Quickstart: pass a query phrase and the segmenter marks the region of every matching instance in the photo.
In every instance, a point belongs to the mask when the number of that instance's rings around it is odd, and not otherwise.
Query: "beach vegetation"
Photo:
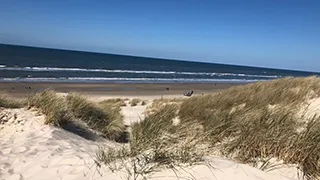
[[[106,101],[99,104],[90,101],[83,96],[79,94],[75,93],[70,93],[66,98],[67,103],[70,110],[75,117],[86,123],[89,127],[102,133],[106,137],[110,139],[116,140],[121,137],[125,130],[125,127],[123,123],[123,118],[120,111],[120,105],[116,106],[109,105],[111,104]]]
[[[140,104],[141,100],[139,99],[134,98],[134,100],[133,98],[130,102],[130,104],[133,108],[133,106],[137,106],[139,102]]]
[[[168,105],[163,107],[156,112],[146,117],[143,121],[137,122],[132,125],[132,131],[129,145],[118,148],[110,148],[102,149],[97,152],[97,159],[96,163],[100,164],[103,163],[112,171],[121,170],[126,170],[129,179],[147,178],[148,175],[162,167],[169,168],[173,168],[179,166],[192,165],[203,161],[204,152],[199,150],[197,146],[204,139],[203,136],[197,133],[196,129],[193,129],[186,125],[178,127],[174,125],[173,120],[177,115],[178,106],[174,105]]]
[[[169,99],[169,98],[167,99],[157,99],[153,100],[152,104],[148,106],[147,105],[146,114],[148,114],[153,113],[157,111],[167,105],[176,104],[178,106],[182,105],[180,104],[185,100],[182,98],[175,98]]]
[[[66,102],[64,98],[60,96],[55,92],[51,90],[46,90],[41,92],[35,93],[36,94],[30,96],[27,101],[27,107],[30,108],[37,108],[41,113],[45,114],[45,124],[52,124],[58,126],[62,126],[68,123],[72,120],[72,115],[69,110]]]
[[[121,113],[121,109],[122,101],[120,100],[105,101],[98,103],[93,102],[87,99],[86,97],[76,93],[70,93],[65,97],[58,94],[52,90],[44,90],[44,91],[36,93],[28,98],[27,103],[27,108],[36,108],[45,115],[45,124],[50,124],[62,127],[70,123],[80,121],[86,124],[88,128],[98,132],[103,136],[112,140],[123,141],[119,139],[124,138],[125,130],[126,130],[123,121],[123,117]]]
[[[147,100],[142,100],[141,103],[142,106],[145,106],[147,104]]]
[[[260,82],[241,86],[237,86],[221,92],[213,94],[193,97],[183,102],[180,107],[179,116],[181,123],[188,123],[192,122],[201,124],[204,133],[209,135],[208,140],[211,144],[211,146],[219,149],[222,155],[244,163],[256,164],[259,159],[275,158],[286,163],[297,164],[307,178],[312,179],[316,179],[320,177],[320,150],[320,130],[319,132],[320,119],[315,116],[310,118],[298,113],[304,108],[308,107],[308,100],[320,97],[320,79],[316,77],[310,77],[306,78],[286,78],[265,82]]]
[[[145,161],[142,167],[149,167],[152,163],[152,168],[142,172],[147,173],[154,172],[158,166],[172,167],[184,163],[202,162],[204,155],[218,155],[254,166],[266,171],[276,168],[280,164],[294,164],[303,174],[306,179],[320,179],[320,119],[317,115],[310,117],[299,113],[308,108],[310,100],[320,98],[320,79],[316,77],[300,78],[293,78],[289,77],[266,82],[261,82],[233,87],[222,92],[199,96],[194,96],[185,100],[178,101],[166,100],[155,100],[151,106],[153,111],[148,113],[144,120],[133,124],[130,141],[124,150],[101,150],[98,154],[98,162],[107,164],[109,168],[113,161],[133,160],[132,166]],[[173,123],[178,118],[180,123]],[[138,159],[144,156],[144,160]]]
[[[25,106],[26,102],[26,100],[17,100],[11,97],[7,94],[3,92],[0,92],[0,107],[7,108],[21,108]]]
[[[99,104],[104,105],[112,106],[117,107],[122,107],[126,106],[125,99],[119,98],[115,98],[111,99],[107,99],[100,102],[99,103]]]

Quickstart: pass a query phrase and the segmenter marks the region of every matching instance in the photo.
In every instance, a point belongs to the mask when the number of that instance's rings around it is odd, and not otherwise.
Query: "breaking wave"
[[[69,77],[49,78],[45,77],[29,78],[22,78],[16,77],[18,78],[0,78],[0,81],[9,81],[32,82],[36,81],[51,82],[62,82],[66,81],[73,82],[121,82],[193,82],[197,83],[204,82],[234,82],[241,83],[261,81],[262,80],[256,80],[236,79],[220,79],[192,78],[115,78],[95,77]]]
[[[221,76],[219,77],[226,76],[242,77],[259,78],[268,78],[272,79],[281,77],[282,76],[270,75],[259,75],[245,74],[239,73],[241,74],[231,73],[225,73],[205,72],[186,72],[166,71],[148,71],[128,70],[118,70],[98,69],[93,69],[73,68],[69,68],[49,67],[7,67],[4,65],[0,65],[0,71],[6,70],[7,71],[35,71],[40,72],[55,71],[59,71],[80,72],[94,72],[115,73],[122,73],[143,74],[168,74],[189,75],[200,76],[198,75],[215,76]]]

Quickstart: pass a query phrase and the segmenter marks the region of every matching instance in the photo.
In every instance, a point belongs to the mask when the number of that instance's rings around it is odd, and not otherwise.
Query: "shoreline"
[[[78,83],[74,82],[70,83],[60,82],[15,82],[0,82],[0,91],[5,92],[9,95],[15,98],[24,98],[36,92],[47,89],[51,89],[61,93],[77,92],[88,96],[94,98],[116,98],[120,97],[124,98],[135,97],[145,98],[149,99],[160,98],[183,97],[183,92],[193,90],[195,95],[212,93],[221,91],[229,88],[235,86],[242,85],[246,85],[243,83],[158,83],[154,84],[148,83],[94,83],[96,82],[88,83]]]

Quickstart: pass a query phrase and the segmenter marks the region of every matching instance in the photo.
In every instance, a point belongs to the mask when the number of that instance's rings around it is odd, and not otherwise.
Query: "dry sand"
[[[100,147],[114,147],[120,144],[103,139],[89,140],[60,128],[44,125],[44,115],[38,115],[36,111],[21,109],[0,109],[0,180],[42,180],[46,179],[59,180],[85,180],[89,179],[102,180],[110,179],[119,180],[128,179],[128,175],[125,171],[115,172],[111,172],[105,167],[98,168],[95,163],[95,155]],[[266,180],[270,179],[275,180],[298,179],[296,167],[283,165],[272,171],[266,172],[250,166],[219,157],[205,157],[205,163],[181,169],[177,168],[177,172],[167,169],[163,169],[149,176],[148,179],[203,179],[232,180],[236,179],[245,180]],[[167,92],[162,89],[158,90],[146,90],[149,88],[163,88],[167,85],[160,85],[143,87],[142,85],[135,85],[136,88],[148,88],[138,92],[136,89],[131,91],[129,90],[116,94],[116,91],[104,93],[94,91],[84,90],[85,85],[77,85],[67,91],[68,85],[59,85],[54,88],[60,92],[69,92],[80,87],[79,91],[89,95],[91,99],[97,101],[109,98],[121,97],[147,99],[149,104],[155,99],[165,96],[165,98],[172,97],[182,97],[180,92],[187,88],[187,85],[172,87],[179,90]],[[139,105],[132,107],[128,105],[122,108],[125,124],[129,125],[144,118],[144,113],[146,106]],[[199,92],[213,92],[220,90],[211,85],[197,86]],[[14,88],[15,92],[11,91],[11,95],[22,96],[26,96],[29,92],[26,93]],[[47,86],[47,84],[32,84],[33,88],[38,88]],[[9,87],[16,84],[0,84],[0,88]],[[92,84],[88,87],[98,86],[100,87],[106,85],[94,85]],[[223,89],[229,87],[224,85],[220,86],[216,85]],[[129,85],[120,85],[122,88]],[[314,109],[312,105],[309,107]],[[146,93],[142,95],[140,93]]]
[[[127,173],[122,171],[114,174],[103,167],[99,169],[94,162],[95,154],[100,147],[113,146],[117,146],[114,142],[103,140],[91,141],[59,128],[43,124],[44,120],[44,115],[37,115],[37,112],[23,109],[1,109],[0,117],[4,116],[1,121],[0,130],[0,180],[32,180],[55,179],[59,180],[114,179],[127,179]],[[177,177],[184,179],[208,179],[231,180],[235,179],[250,180],[264,180],[271,179],[276,180],[297,179],[295,167],[284,167],[283,169],[272,172],[265,172],[247,165],[234,162],[218,157],[206,157],[206,163],[180,169],[176,172],[164,169],[149,176],[148,179],[178,179]],[[123,108],[126,123],[129,124],[140,119],[146,106],[140,106],[132,107],[128,106]]]

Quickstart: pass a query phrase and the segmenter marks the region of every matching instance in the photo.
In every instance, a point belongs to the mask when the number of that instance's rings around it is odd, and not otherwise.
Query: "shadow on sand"
[[[90,130],[89,128],[82,124],[77,122],[71,122],[61,127],[65,130],[72,133],[82,137],[88,140],[95,141],[101,138],[98,134]]]
[[[71,122],[61,127],[65,130],[72,133],[77,135],[88,140],[95,141],[96,141],[99,139],[104,138],[104,136],[100,133],[94,131],[89,128],[84,124],[79,122]],[[129,136],[130,136],[128,131],[123,131],[117,139],[113,139],[117,142],[120,143],[128,143],[129,141]]]

